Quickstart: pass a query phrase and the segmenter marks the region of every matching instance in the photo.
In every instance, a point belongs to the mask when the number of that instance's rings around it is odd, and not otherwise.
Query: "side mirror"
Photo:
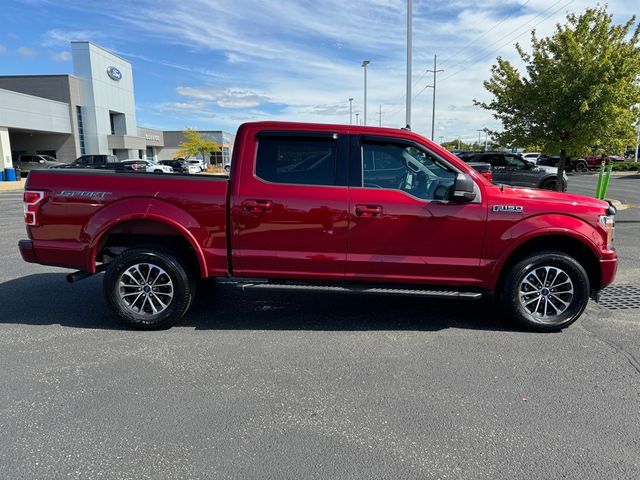
[[[470,202],[474,200],[476,196],[475,188],[475,183],[470,176],[464,173],[458,173],[455,181],[454,186],[453,196],[452,200],[458,202],[463,203]]]

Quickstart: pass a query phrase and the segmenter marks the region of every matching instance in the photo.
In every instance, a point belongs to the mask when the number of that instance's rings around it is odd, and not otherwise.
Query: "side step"
[[[477,292],[418,289],[347,286],[315,285],[295,284],[257,283],[240,283],[236,284],[239,289],[246,290],[284,290],[293,291],[356,294],[368,294],[398,296],[407,296],[433,298],[440,298],[478,300],[482,299],[482,294]]]

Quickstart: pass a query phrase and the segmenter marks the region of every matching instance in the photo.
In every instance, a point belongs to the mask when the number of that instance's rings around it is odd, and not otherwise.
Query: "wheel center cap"
[[[542,289],[540,293],[541,293],[541,295],[546,297],[547,296],[548,296],[550,292],[548,288],[546,288],[546,287]]]
[[[147,284],[143,289],[145,293],[149,293],[151,290],[151,289]]]

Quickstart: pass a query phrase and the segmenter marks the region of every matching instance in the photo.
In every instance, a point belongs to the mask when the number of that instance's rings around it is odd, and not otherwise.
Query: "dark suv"
[[[90,168],[94,169],[98,168],[111,168],[110,165],[119,162],[118,157],[114,155],[98,154],[94,155],[83,155],[79,157],[73,162],[60,166],[63,168]]]
[[[158,164],[173,167],[174,172],[181,173],[189,173],[189,166],[185,160],[179,160],[175,159],[173,160],[162,160],[158,161]]]
[[[476,162],[481,162],[490,164],[494,183],[500,183],[514,186],[555,190],[555,186],[557,175],[557,167],[534,165],[526,161],[519,155],[508,152],[492,151],[486,152],[461,152],[456,155],[467,163]],[[563,186],[562,190],[565,191],[567,186],[567,177],[563,174]]]

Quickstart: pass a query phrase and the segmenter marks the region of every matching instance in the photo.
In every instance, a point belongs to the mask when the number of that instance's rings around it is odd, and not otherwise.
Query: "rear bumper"
[[[33,246],[33,242],[30,240],[21,240],[17,243],[22,257],[24,261],[31,263],[38,263],[36,258],[35,253]]]

